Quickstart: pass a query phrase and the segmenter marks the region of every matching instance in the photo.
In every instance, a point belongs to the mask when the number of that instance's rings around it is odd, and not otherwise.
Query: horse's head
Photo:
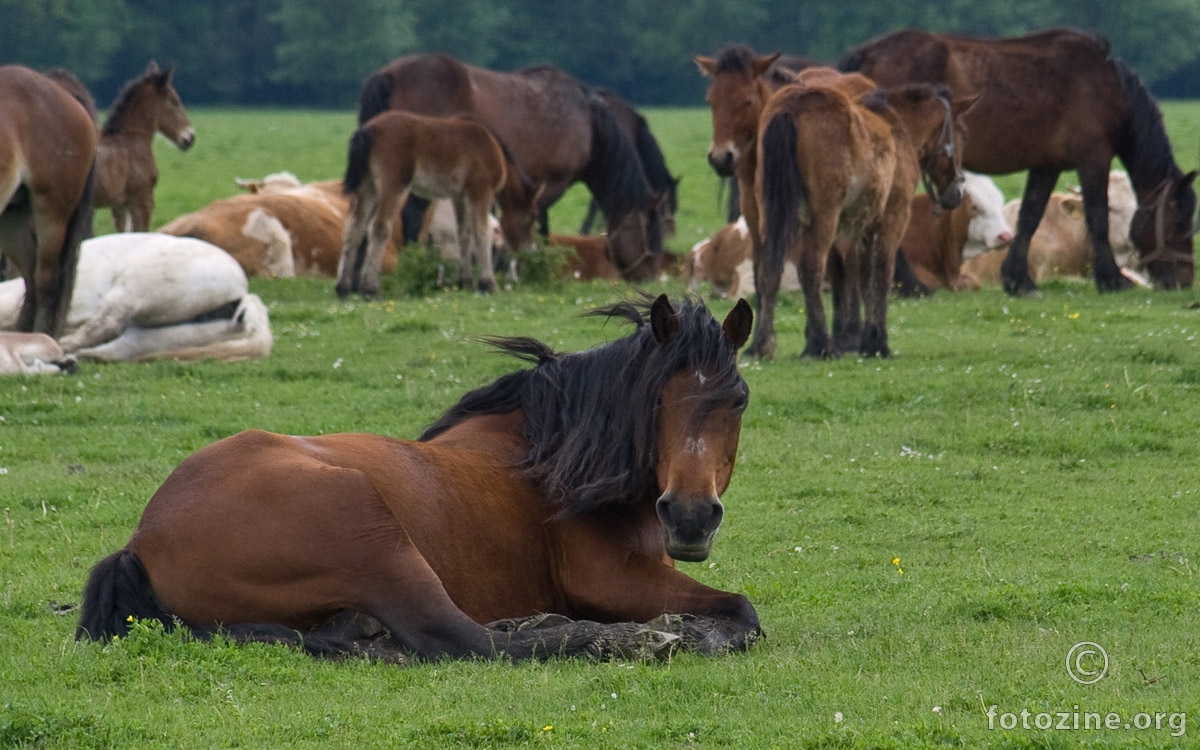
[[[186,150],[193,145],[195,138],[195,131],[179,96],[172,83],[174,69],[160,70],[155,62],[151,61],[145,73],[154,93],[155,121],[157,130],[170,140],[181,150]]]
[[[951,99],[946,87],[939,87],[932,90],[927,104],[923,107],[928,136],[922,144],[917,144],[920,155],[921,172],[926,191],[937,204],[947,210],[957,207],[962,200],[964,179],[962,167],[962,158],[966,136],[966,129],[961,116],[971,109],[979,99],[980,95]]]
[[[641,210],[631,211],[620,217],[616,224],[610,226],[605,238],[605,248],[608,259],[626,280],[647,280],[655,275],[657,267],[654,261],[662,252],[663,234],[663,207],[669,199],[668,193],[651,197],[650,203]]]
[[[672,558],[683,561],[706,560],[724,513],[720,497],[730,483],[738,445],[742,414],[748,402],[749,390],[737,370],[736,352],[750,336],[753,314],[745,300],[740,300],[722,323],[725,350],[697,360],[707,363],[696,367],[686,367],[669,378],[661,393],[658,418],[656,482],[661,493],[656,502],[656,512],[662,526],[666,551]],[[650,326],[655,338],[662,346],[681,333],[679,316],[665,296],[660,296],[651,307]]]
[[[518,252],[533,245],[534,228],[539,214],[538,205],[545,188],[545,183],[534,183],[526,178],[520,176],[497,194],[497,200],[500,210],[499,223],[505,245],[514,252]]]
[[[1145,269],[1157,287],[1165,289],[1190,288],[1194,280],[1194,255],[1193,238],[1196,232],[1195,219],[1197,200],[1193,185],[1198,172],[1192,171],[1178,178],[1165,180],[1138,205],[1130,224],[1130,238],[1140,253],[1139,267]]]
[[[708,155],[709,164],[721,176],[732,176],[742,154],[753,148],[757,133],[759,116],[769,94],[769,87],[763,76],[780,55],[775,54],[756,57],[749,48],[739,45],[721,51],[716,58],[697,56],[693,58],[700,70],[710,81],[705,99],[712,109],[713,136]]]

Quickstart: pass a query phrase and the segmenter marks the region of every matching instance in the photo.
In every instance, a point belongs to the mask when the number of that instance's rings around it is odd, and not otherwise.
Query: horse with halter
[[[948,89],[921,84],[862,94],[874,84],[855,75],[839,79],[836,73],[782,88],[765,104],[758,139],[756,190],[763,218],[761,259],[755,269],[760,312],[749,354],[771,357],[775,349],[774,305],[785,258],[796,262],[805,299],[806,325],[805,357],[823,358],[854,350],[866,356],[890,356],[885,319],[896,254],[910,217],[910,205],[919,180],[924,180],[927,192],[944,208],[953,208],[961,201],[963,129],[961,118],[977,99],[950,100]],[[822,297],[827,261],[834,305],[833,337],[829,334]],[[860,314],[860,302],[865,308],[865,321]]]
[[[469,115],[491,128],[511,150],[515,160],[533,181],[546,185],[538,206],[543,211],[560,198],[570,185],[581,180],[599,203],[606,220],[611,259],[626,278],[643,279],[652,275],[648,261],[663,252],[661,205],[664,197],[652,191],[634,145],[621,129],[608,104],[573,77],[560,70],[544,66],[516,72],[498,72],[467,65],[443,54],[423,54],[399,58],[366,79],[360,97],[359,124],[390,108],[430,116]],[[407,217],[405,223],[415,233],[421,219]],[[423,216],[423,205],[415,215]]]
[[[493,270],[490,220],[492,204],[499,203],[501,229],[508,247],[516,251],[532,243],[538,200],[545,186],[534,184],[519,166],[505,144],[487,126],[468,116],[430,117],[399,111],[386,111],[370,119],[355,132],[350,141],[344,191],[352,197],[345,231],[336,290],[340,297],[355,292],[371,297],[378,295],[381,260],[393,231],[394,218],[411,193],[427,200],[450,199],[454,205],[459,237],[464,249],[459,268],[459,283],[463,288],[474,282],[482,291],[491,292],[497,288]]]
[[[1127,64],[1111,55],[1107,40],[1078,30],[1055,29],[1015,38],[981,39],[907,31],[885,35],[846,52],[837,65],[841,70],[861,72],[883,86],[919,82],[948,85],[956,95],[983,94],[980,104],[965,118],[970,135],[962,158],[965,169],[994,175],[1029,169],[1014,239],[1003,266],[1003,286],[1012,295],[1037,295],[1037,289],[1028,272],[1028,246],[1062,170],[1076,168],[1082,189],[1088,232],[1094,252],[1094,279],[1100,292],[1131,287],[1114,260],[1108,233],[1107,180],[1114,155],[1121,160],[1133,181],[1140,209],[1130,233],[1141,254],[1141,263],[1160,288],[1191,287],[1194,275],[1193,220],[1196,210],[1195,171],[1184,174],[1175,161],[1158,106],[1137,75]]]
[[[333,638],[330,629],[350,612],[372,617],[390,634],[389,643],[423,659],[481,656],[518,659],[578,654],[574,624],[531,630],[490,628],[480,623],[547,613],[592,620],[592,633],[673,613],[709,619],[714,626],[699,650],[711,653],[747,647],[759,633],[758,615],[746,597],[705,586],[675,568],[674,560],[705,560],[724,514],[719,497],[730,482],[748,390],[737,368],[737,350],[750,334],[752,312],[741,300],[721,323],[694,299],[673,304],[663,295],[646,307],[623,303],[604,311],[636,322],[634,333],[588,351],[561,355],[528,337],[492,340],[500,349],[535,363],[467,394],[413,442],[366,434],[295,437],[250,430],[212,444],[187,458],[152,496],[129,543],[94,566],[85,588],[77,637],[105,640],[128,633],[130,619],[155,619],[202,633],[221,628],[237,639],[301,641],[308,650],[325,653],[354,648]]]
[[[143,73],[127,83],[114,100],[100,134],[97,152],[96,208],[111,208],[114,225],[117,232],[144,232],[149,230],[154,204],[154,190],[160,174],[151,148],[155,133],[161,133],[181,150],[188,150],[194,143],[195,133],[181,100],[172,83],[173,69],[161,70],[152,60]]]
[[[12,261],[25,281],[26,291],[16,328],[20,331],[60,335],[70,305],[80,242],[91,234],[96,129],[85,103],[50,78],[20,65],[0,66],[0,253]]]
[[[661,208],[664,235],[668,237],[674,236],[676,231],[675,215],[678,209],[678,186],[680,179],[671,174],[666,164],[665,157],[644,116],[616,92],[598,87],[593,92],[607,103],[620,127],[634,144],[646,175],[651,190],[664,198]],[[590,234],[596,217],[600,211],[598,201],[592,199],[579,232],[584,235]]]

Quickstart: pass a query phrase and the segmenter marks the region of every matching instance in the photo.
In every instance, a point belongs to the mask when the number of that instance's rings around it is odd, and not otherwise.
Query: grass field
[[[678,655],[668,663],[441,663],[402,668],[362,662],[322,663],[280,647],[199,644],[140,625],[129,639],[107,645],[74,643],[75,605],[90,565],[125,543],[149,495],[186,455],[217,439],[250,426],[300,435],[355,430],[412,438],[464,392],[518,366],[471,340],[491,333],[533,335],[560,349],[580,349],[624,334],[623,328],[577,315],[627,294],[621,285],[546,284],[485,297],[461,292],[339,303],[328,280],[251,281],[270,306],[276,342],[271,357],[251,363],[89,365],[77,377],[8,379],[0,396],[0,747],[72,748],[493,747],[630,748],[964,748],[1185,747],[1200,730],[1200,461],[1200,312],[1197,292],[1131,292],[1100,297],[1090,283],[1046,283],[1042,300],[1010,300],[996,289],[891,304],[892,360],[799,361],[805,317],[795,297],[780,303],[778,360],[743,366],[752,394],[723,528],[708,562],[682,566],[704,583],[746,593],[758,608],[768,637],[747,653],[717,658]],[[233,192],[233,180],[287,168],[306,180],[340,176],[352,113],[198,109],[196,148],[180,154],[161,141],[157,224]],[[677,251],[721,225],[716,180],[707,169],[708,115],[698,110],[653,110],[649,116],[673,170],[683,175]],[[1200,161],[1200,104],[1167,104],[1167,122],[1185,170]],[[1084,640],[1105,648],[1109,661],[1103,680],[1084,686],[1067,674],[1068,652]],[[551,215],[555,228],[577,227],[586,195],[574,190]],[[1019,178],[999,180],[1009,198],[1019,194]],[[732,303],[713,301],[722,316]]]

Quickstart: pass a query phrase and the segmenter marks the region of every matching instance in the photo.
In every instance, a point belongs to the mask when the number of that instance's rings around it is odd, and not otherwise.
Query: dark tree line
[[[0,62],[16,62],[39,68],[61,64],[77,72],[105,105],[124,81],[141,71],[149,59],[177,66],[176,84],[189,103],[266,104],[352,107],[363,77],[390,60],[408,52],[438,50],[475,64],[505,70],[546,63],[562,67],[590,84],[608,86],[639,104],[696,105],[702,100],[704,85],[690,60],[694,54],[710,54],[727,41],[747,42],[761,52],[780,51],[833,61],[843,49],[882,33],[908,27],[981,35],[1011,35],[1064,24],[1102,33],[1159,95],[1200,98],[1200,1],[1179,0],[927,0],[897,3],[892,0],[812,0],[802,3],[779,0],[569,0],[214,0],[173,3],[137,0],[0,0]]]

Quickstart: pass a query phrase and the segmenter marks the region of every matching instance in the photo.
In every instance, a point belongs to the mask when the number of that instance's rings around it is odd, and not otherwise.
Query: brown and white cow
[[[930,290],[942,289],[961,290],[978,288],[978,282],[961,274],[964,258],[1007,245],[1013,240],[1012,225],[1004,215],[1004,196],[990,177],[964,171],[964,197],[959,206],[951,210],[937,209],[927,195],[919,194],[912,199],[909,225],[901,245],[905,257],[918,281]]]
[[[685,262],[685,272],[690,290],[695,291],[701,281],[707,281],[714,295],[720,298],[748,298],[756,292],[752,264],[752,241],[745,217],[740,218],[720,229],[712,236],[694,244]],[[796,292],[800,290],[798,273],[794,263],[785,262],[780,288],[780,292]]]
[[[1092,248],[1086,229],[1082,199],[1078,191],[1052,194],[1041,222],[1030,243],[1029,268],[1031,278],[1036,282],[1055,276],[1091,278]],[[1110,174],[1108,191],[1110,244],[1122,274],[1140,286],[1149,286],[1149,282],[1136,270],[1137,252],[1129,237],[1129,227],[1138,203],[1126,172],[1115,170]],[[1000,269],[1005,257],[1005,250],[987,252],[963,263],[963,274],[986,284],[1000,284]],[[1005,205],[1004,214],[1009,221],[1015,222],[1020,209],[1020,200],[1014,200]]]

